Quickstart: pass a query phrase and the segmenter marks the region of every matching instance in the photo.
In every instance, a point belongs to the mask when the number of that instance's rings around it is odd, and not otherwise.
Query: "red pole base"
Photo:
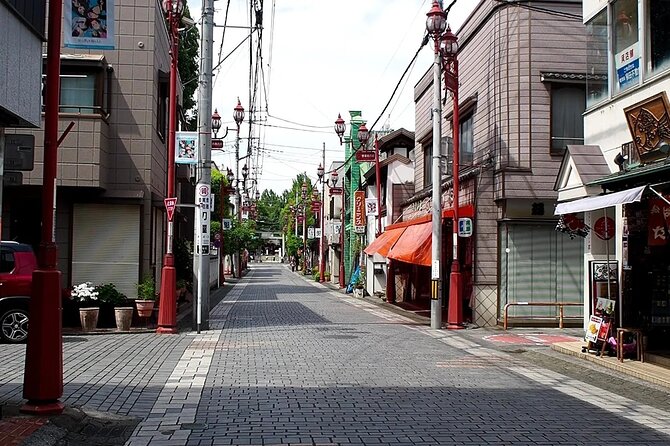
[[[463,315],[461,293],[461,289],[462,276],[460,271],[452,271],[450,275],[450,283],[448,309],[448,320],[447,329],[461,329],[465,328],[463,325]]]
[[[160,301],[157,333],[164,334],[178,334],[176,319],[176,271],[172,263],[173,259],[171,254],[165,254],[164,265],[162,269],[162,275],[160,293]]]
[[[23,413],[33,415],[56,415],[61,414],[64,410],[64,405],[60,402],[56,400],[55,402],[29,402],[23,405],[19,410]]]
[[[63,393],[63,363],[61,287],[61,271],[41,268],[33,271],[32,291],[29,310],[30,318],[30,327],[27,345],[24,376],[23,397],[29,401],[21,410],[27,413],[42,414],[54,414],[63,412],[63,405],[59,401]]]

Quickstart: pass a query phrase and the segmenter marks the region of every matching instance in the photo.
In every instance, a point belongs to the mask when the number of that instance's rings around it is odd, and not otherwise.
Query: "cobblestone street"
[[[249,276],[239,281],[210,313],[210,330],[201,334],[183,333],[177,336],[146,334],[66,337],[64,346],[65,376],[64,403],[141,419],[127,444],[131,446],[150,445],[426,445],[449,444],[490,445],[583,445],[670,445],[670,417],[667,392],[618,378],[621,392],[614,386],[595,387],[590,372],[600,381],[608,376],[576,365],[556,366],[561,360],[533,353],[517,355],[485,346],[468,332],[434,331],[412,319],[305,280],[282,265],[254,264]],[[0,403],[20,405],[24,346],[3,345],[0,355]],[[648,391],[626,392],[626,384]],[[581,381],[577,370],[588,374]]]

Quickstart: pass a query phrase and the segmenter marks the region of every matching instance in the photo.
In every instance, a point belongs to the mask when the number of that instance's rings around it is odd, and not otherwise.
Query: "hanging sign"
[[[343,191],[342,187],[333,187],[329,189],[331,195],[342,195]]]
[[[313,239],[314,237],[314,229],[313,227],[309,227],[308,229],[308,233],[307,238],[309,239]]]
[[[472,219],[468,218],[458,218],[458,237],[471,237],[473,232],[473,228]]]
[[[375,161],[375,152],[372,150],[358,150],[355,155],[357,161],[360,162],[371,162]]]
[[[365,227],[366,222],[365,213],[365,191],[356,191],[354,194],[354,227],[356,228]],[[355,229],[356,232],[359,232],[358,229]]]
[[[73,0],[65,4],[70,6],[64,9],[64,47],[75,48],[108,49],[115,49],[114,16],[115,0]]]
[[[176,132],[175,157],[175,164],[196,164],[198,156],[198,132]]]

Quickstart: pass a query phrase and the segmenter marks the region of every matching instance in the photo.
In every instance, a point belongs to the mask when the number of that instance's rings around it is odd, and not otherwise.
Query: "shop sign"
[[[358,150],[355,155],[357,161],[360,162],[374,162],[375,160],[375,151],[371,150]]]
[[[639,83],[640,71],[639,62],[640,62],[638,41],[621,52],[615,55],[617,76],[620,90]]]
[[[602,318],[591,314],[587,328],[585,336],[585,340],[593,343],[597,342],[600,330],[603,320]]]
[[[670,103],[665,92],[661,92],[645,100],[624,109],[624,112],[633,141],[638,154],[640,162],[647,163],[656,160],[667,158],[668,154],[667,150],[660,150],[667,142],[664,136],[670,134]]]
[[[458,223],[458,237],[471,237],[473,232],[473,226],[472,219],[468,218],[459,218]]]
[[[314,229],[313,227],[309,227],[308,230],[307,238],[310,239],[311,239],[315,238]]]
[[[343,188],[341,187],[333,187],[329,189],[330,194],[333,195],[342,195],[343,191]]]
[[[365,210],[365,191],[356,191],[354,194],[354,225],[356,228],[360,227],[364,227],[366,223]]]

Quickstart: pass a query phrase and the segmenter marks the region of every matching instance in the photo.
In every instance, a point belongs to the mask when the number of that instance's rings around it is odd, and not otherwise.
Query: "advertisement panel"
[[[64,4],[69,5],[64,8],[64,47],[75,48],[104,49],[115,49],[114,18],[114,8],[115,0],[73,0]]]
[[[355,231],[358,228],[365,227],[366,222],[365,207],[365,191],[356,191],[354,194],[354,221]]]
[[[198,157],[198,132],[176,132],[175,157],[175,164],[196,164]]]

